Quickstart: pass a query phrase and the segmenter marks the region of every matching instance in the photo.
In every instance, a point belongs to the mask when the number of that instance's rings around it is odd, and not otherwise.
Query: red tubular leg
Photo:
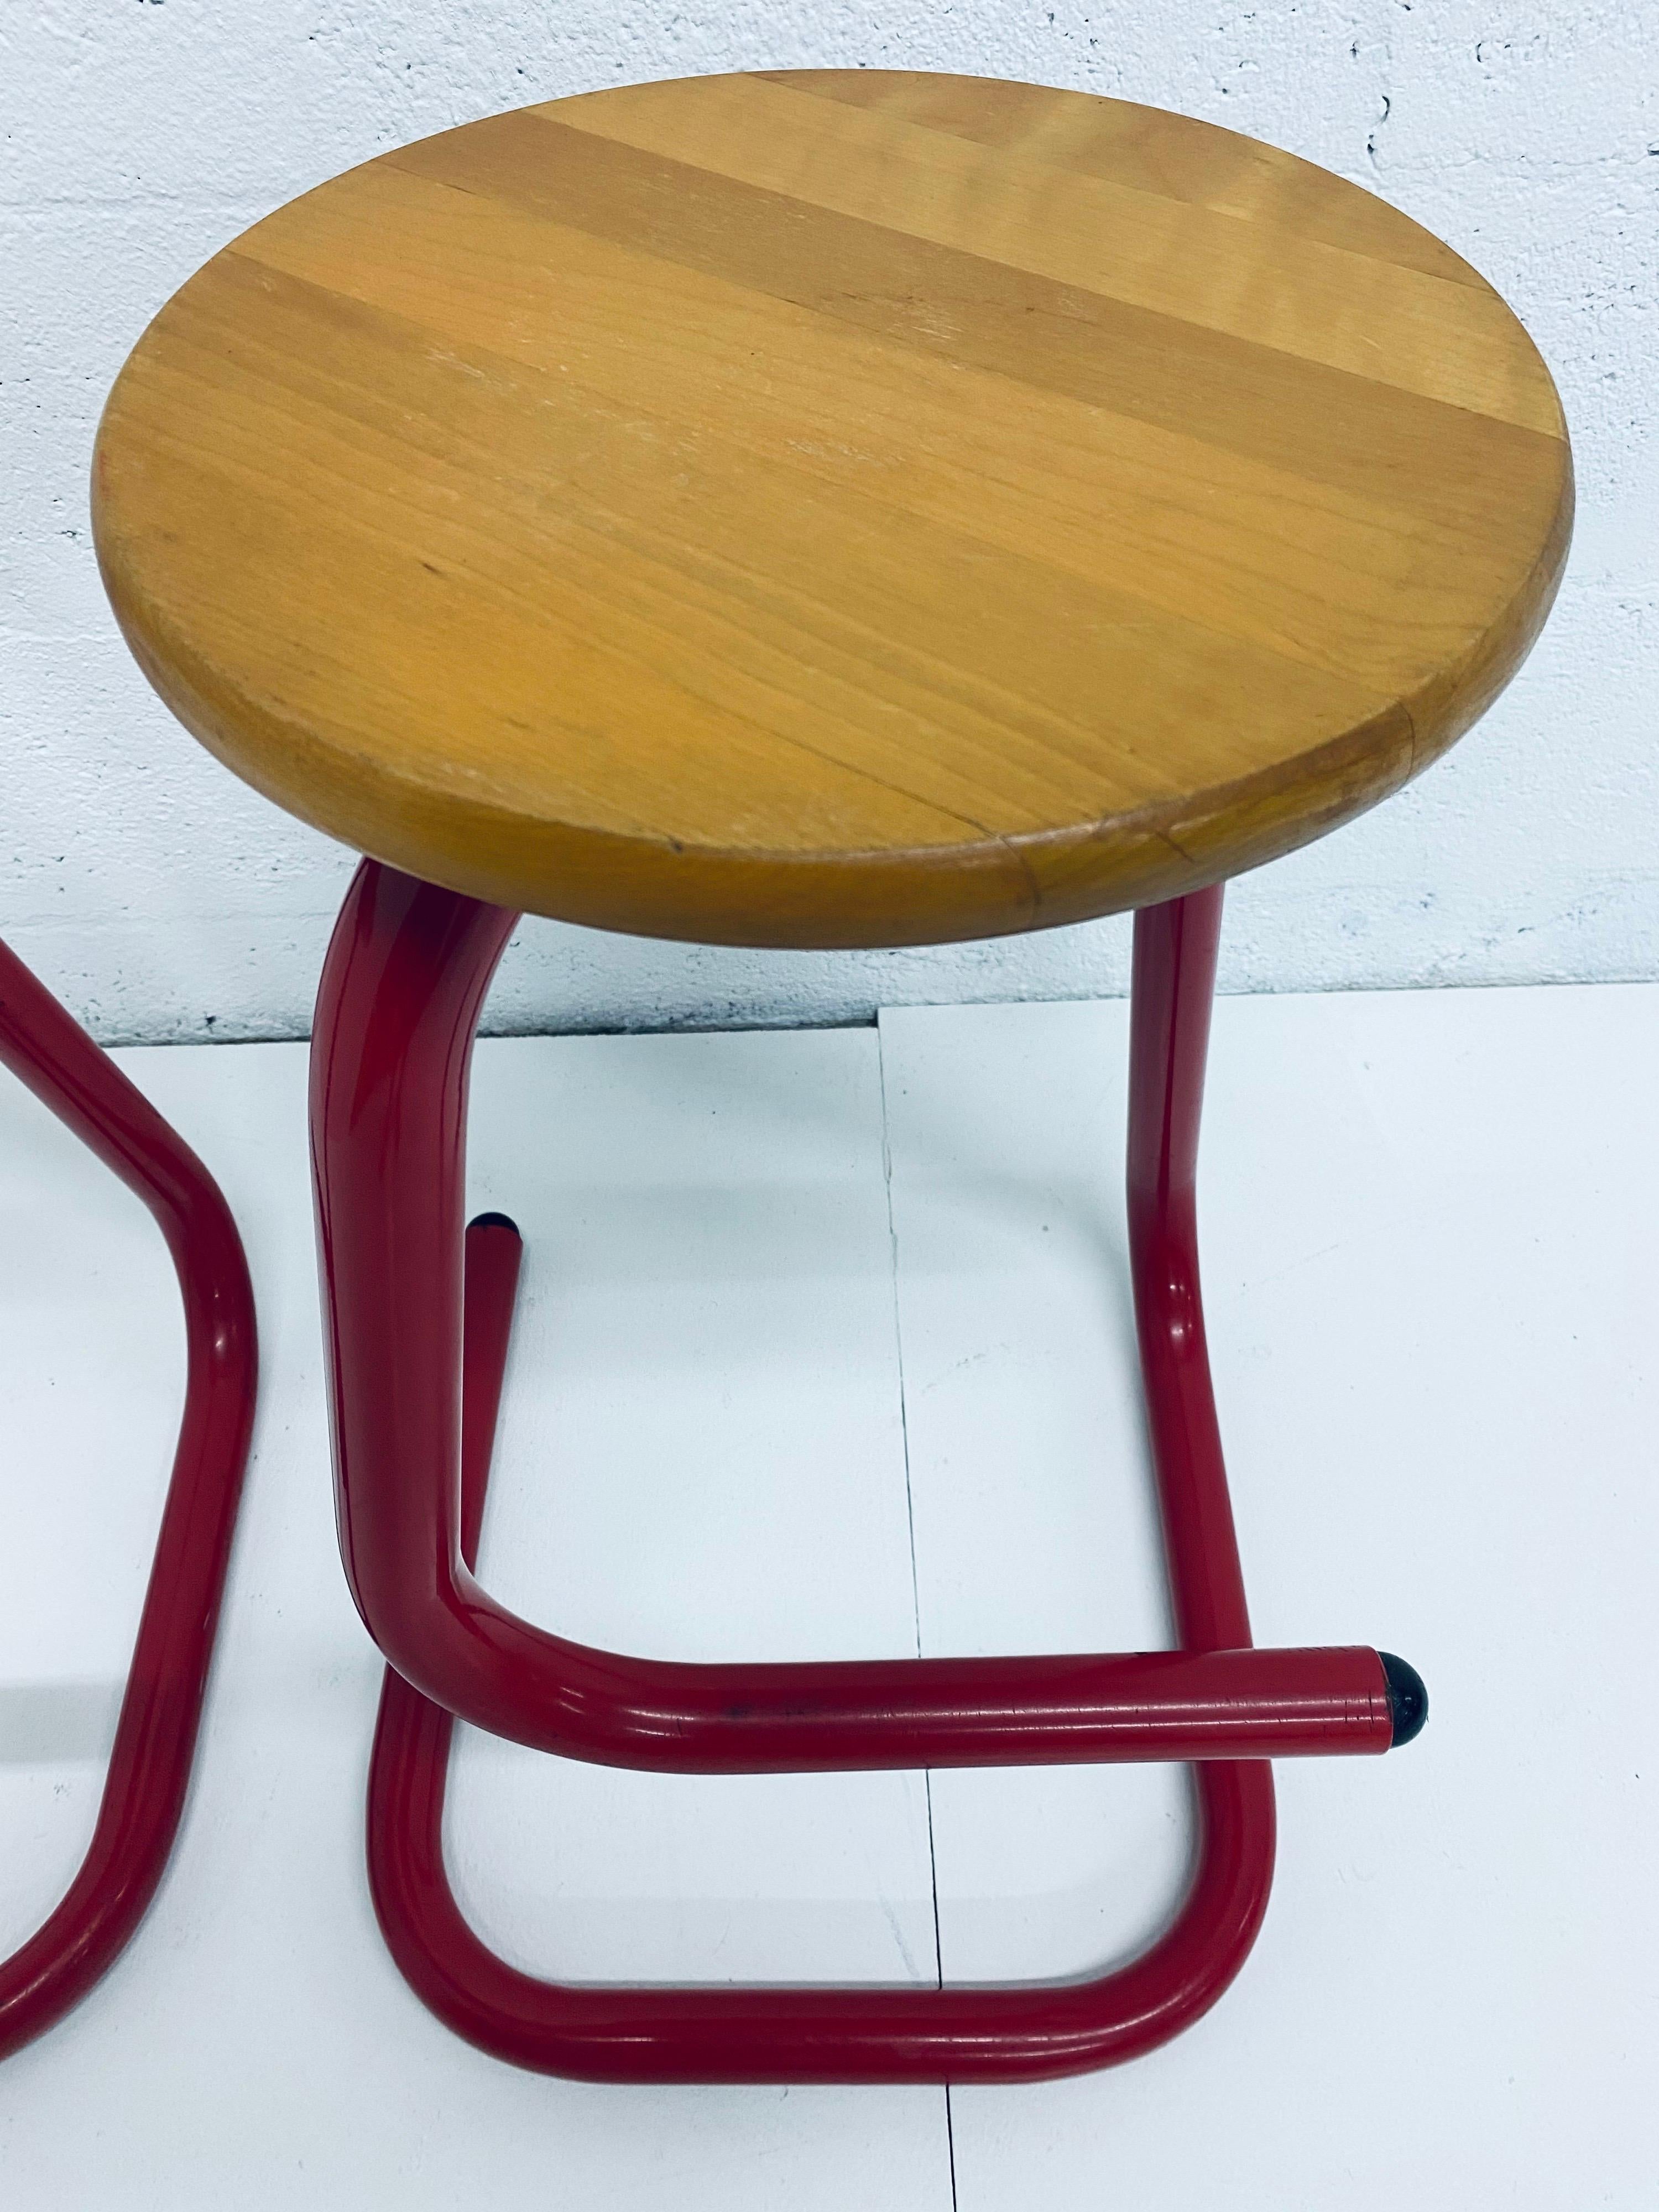
[[[177,1272],[185,1309],[188,1364],[185,1410],[156,1548],[92,1844],[65,1896],[36,1934],[0,1966],[0,2057],[9,2054],[57,2022],[105,1972],[133,1934],[159,1883],[182,1817],[252,1421],[257,1380],[256,1327],[251,1286],[240,1242],[223,1197],[201,1163],[128,1080],[4,946],[0,945],[0,1059],[144,1202],[162,1230]]]
[[[1010,2081],[1047,2078],[1122,2062],[1169,2039],[1212,2004],[1243,1964],[1264,1914],[1273,1867],[1274,1819],[1270,1769],[1264,1761],[1211,1763],[1198,1767],[1198,1850],[1189,1889],[1172,1925],[1128,1966],[1090,1981],[1054,1985],[936,1990],[579,1988],[544,1982],[513,1968],[488,1949],[464,1922],[447,1880],[441,1831],[453,1717],[387,1668],[371,1767],[368,1809],[368,1873],[380,1923],[401,1971],[428,2006],[459,2033],[497,2057],[535,2070],[617,2081]],[[1192,1183],[1220,895],[1211,892],[1137,918],[1129,1164],[1132,1251],[1148,1408],[1178,1623],[1198,1650],[1248,1644],[1249,1628],[1208,1381],[1197,1273]],[[467,1233],[461,1543],[469,1569],[475,1557],[519,1255],[516,1232],[499,1217],[485,1217]]]
[[[467,1085],[472,1033],[515,916],[365,861],[346,900],[325,966],[313,1052],[312,1124],[341,1544],[353,1595],[371,1636],[406,1680],[464,1719],[533,1748],[612,1764],[683,1771],[790,1771],[1157,1759],[1212,1759],[1386,1751],[1395,1738],[1395,1698],[1381,1656],[1366,1647],[1258,1651],[1249,1649],[1242,1603],[1206,1584],[1182,1650],[1157,1653],[744,1665],[654,1662],[593,1650],[539,1630],[495,1601],[463,1560],[459,1515],[463,1200]],[[1143,1032],[1168,1012],[1170,1039],[1156,1069],[1142,1035],[1139,1127],[1166,1094],[1175,1119],[1159,1138],[1176,1164],[1152,1214],[1143,1188],[1152,1165],[1133,1168],[1138,1244],[1154,1251],[1154,1317],[1143,1324],[1143,1344],[1169,1342],[1170,1379],[1155,1386],[1153,1418],[1169,1434],[1159,1471],[1182,1485],[1171,1516],[1173,1556],[1194,1570],[1231,1537],[1191,1273],[1191,1161],[1214,944],[1182,934],[1188,901],[1146,916],[1137,941],[1174,950],[1140,952]],[[1240,1632],[1218,1638],[1205,1625],[1224,1618]],[[1184,1454],[1196,1456],[1189,1478],[1170,1473]]]

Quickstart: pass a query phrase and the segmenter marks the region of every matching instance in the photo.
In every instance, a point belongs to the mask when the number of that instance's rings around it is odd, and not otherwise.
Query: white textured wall
[[[380,149],[501,107],[618,82],[740,67],[866,64],[1011,75],[1170,106],[1265,137],[1379,191],[1468,254],[1516,304],[1559,378],[1577,447],[1582,519],[1553,624],[1507,697],[1448,760],[1381,812],[1241,884],[1232,896],[1223,982],[1235,990],[1659,976],[1659,0],[12,0],[0,29],[0,932],[109,1040],[291,1035],[307,1030],[317,967],[350,857],[236,784],[172,722],[131,665],[102,599],[87,531],[86,471],[101,398],[149,316],[209,252],[283,199]],[[1113,994],[1126,986],[1127,925],[1119,921],[961,949],[859,956],[761,954],[664,945],[533,923],[520,933],[491,1006],[491,1026],[521,1029],[858,1019],[878,1002]]]

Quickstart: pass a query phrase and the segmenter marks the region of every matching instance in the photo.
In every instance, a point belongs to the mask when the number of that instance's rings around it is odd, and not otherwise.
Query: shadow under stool
[[[1422,1724],[1424,1690],[1407,1665],[1372,1650],[1253,1647],[1205,1349],[1194,1198],[1200,1099],[1224,881],[1336,828],[1433,763],[1503,689],[1546,619],[1571,525],[1571,456],[1552,380],[1515,315],[1454,252],[1362,190],[1266,146],[1157,110],[1014,83],[867,70],[732,76],[615,89],[492,117],[371,161],[258,223],[186,283],[145,332],[111,394],[94,459],[95,539],[115,612],[149,679],[195,736],[266,796],[364,854],[326,956],[312,1052],[312,1127],[341,1548],[360,1613],[388,1664],[368,1792],[369,1879],[385,1937],[415,1990],[460,2034],[520,2066],[617,2081],[1017,2081],[1086,2069],[1141,2053],[1197,2017],[1237,1972],[1261,1925],[1273,1871],[1274,1757],[1383,1753]],[[468,1059],[493,970],[520,914],[720,945],[868,949],[980,939],[1135,911],[1127,1202],[1140,1353],[1178,1641],[1165,1652],[752,1666],[660,1662],[583,1647],[507,1611],[473,1572],[520,1251],[507,1218],[465,1218]],[[990,1988],[586,1988],[545,1983],[495,1958],[462,1920],[445,1875],[441,1824],[453,1717],[554,1755],[689,1773],[1157,1759],[1194,1763],[1200,1838],[1184,1901],[1144,1955],[1092,1980]]]

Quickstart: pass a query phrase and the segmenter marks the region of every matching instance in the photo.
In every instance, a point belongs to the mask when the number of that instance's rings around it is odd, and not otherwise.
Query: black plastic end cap
[[[497,1228],[507,1230],[516,1237],[522,1237],[517,1224],[505,1213],[495,1211],[486,1211],[474,1217],[467,1224],[468,1231],[483,1228]]]
[[[1381,1651],[1380,1656],[1387,1682],[1392,1713],[1393,1734],[1390,1749],[1409,1743],[1421,1732],[1428,1715],[1428,1699],[1425,1686],[1413,1668],[1395,1655]]]

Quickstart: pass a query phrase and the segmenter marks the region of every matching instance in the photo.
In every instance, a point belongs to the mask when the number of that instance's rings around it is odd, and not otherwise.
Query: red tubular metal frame
[[[1192,1186],[1220,900],[1217,890],[1148,911],[1138,920],[1130,1154],[1131,1235],[1143,1358],[1182,1633],[1176,1652],[744,1665],[661,1662],[595,1650],[538,1629],[497,1603],[473,1577],[459,1540],[465,1101],[473,1035],[491,975],[518,917],[366,860],[349,892],[325,962],[313,1048],[311,1115],[340,1539],[354,1599],[374,1642],[404,1680],[462,1719],[533,1748],[617,1765],[708,1772],[1233,1759],[1387,1751],[1395,1738],[1395,1701],[1381,1655],[1365,1647],[1257,1651],[1249,1647],[1202,1334]]]
[[[1180,1646],[1175,1653],[776,1666],[679,1666],[594,1651],[541,1632],[495,1604],[472,1576],[520,1260],[517,1229],[499,1215],[462,1227],[467,1074],[473,1034],[491,974],[517,917],[368,863],[352,885],[325,965],[313,1048],[313,1137],[342,1548],[359,1611],[389,1660],[368,1785],[368,1862],[375,1907],[393,1957],[417,1993],[456,2032],[500,2057],[538,2071],[626,2081],[1006,2081],[1059,2076],[1129,2059],[1168,2039],[1212,2004],[1243,1963],[1266,1909],[1275,1845],[1270,1754],[1383,1750],[1420,1724],[1410,1671],[1370,1650],[1253,1650],[1210,1382],[1199,1290],[1194,1179],[1221,900],[1215,889],[1136,917],[1128,1177],[1131,1253],[1147,1407]],[[1081,1983],[996,1988],[591,1988],[549,1984],[508,1966],[477,1939],[458,1911],[445,1871],[441,1831],[453,1714],[536,1747],[613,1763],[690,1772],[1155,1759],[1195,1760],[1198,1841],[1185,1900],[1164,1935],[1129,1966]]]
[[[161,1881],[184,1809],[251,1434],[257,1386],[257,1329],[248,1270],[234,1224],[217,1186],[198,1158],[122,1073],[4,945],[0,944],[0,1059],[146,1204],[161,1230],[178,1273],[188,1336],[185,1404],[161,1522],[92,1843],[66,1894],[35,1935],[0,1966],[0,2058],[12,2053],[62,2018],[108,1969],[135,1931]]]

